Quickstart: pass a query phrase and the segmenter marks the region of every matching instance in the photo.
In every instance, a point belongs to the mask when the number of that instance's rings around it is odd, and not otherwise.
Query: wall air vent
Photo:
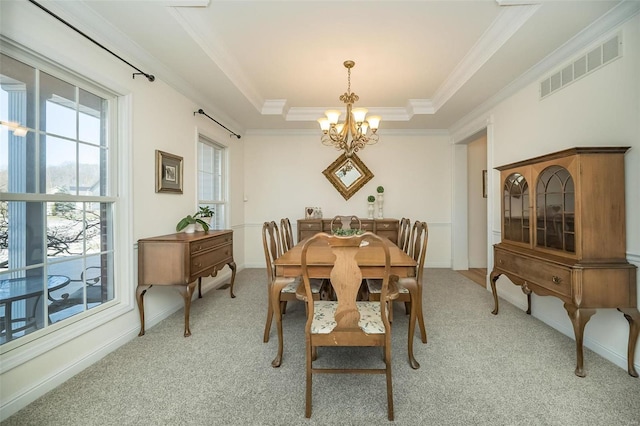
[[[577,58],[540,82],[540,99],[544,98],[565,86],[589,74],[603,66],[622,56],[622,41],[620,33],[616,35]]]

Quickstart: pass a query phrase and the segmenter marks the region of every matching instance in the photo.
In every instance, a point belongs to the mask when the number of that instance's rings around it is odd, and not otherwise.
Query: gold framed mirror
[[[366,166],[355,153],[349,158],[343,153],[329,166],[322,172],[343,197],[347,200],[353,195],[369,181],[375,176],[370,171]]]

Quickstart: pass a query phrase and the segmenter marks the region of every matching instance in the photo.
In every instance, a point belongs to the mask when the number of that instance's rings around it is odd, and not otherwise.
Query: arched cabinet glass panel
[[[563,167],[554,165],[545,169],[539,176],[536,188],[536,246],[541,247],[561,250],[575,254],[575,230],[574,226],[575,210],[575,190],[573,178],[569,172]]]
[[[503,239],[516,242],[529,243],[530,239],[529,186],[524,176],[518,173],[513,173],[505,179],[503,190],[503,215],[504,232]]]

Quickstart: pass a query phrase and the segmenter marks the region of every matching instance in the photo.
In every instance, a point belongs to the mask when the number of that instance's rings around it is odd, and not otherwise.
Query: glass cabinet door
[[[536,246],[554,249],[575,253],[575,231],[574,227],[575,207],[575,191],[573,177],[564,167],[554,165],[544,169],[538,178],[536,189]]]
[[[503,189],[503,239],[517,242],[530,243],[530,236],[529,188],[525,177],[519,173],[512,173],[505,179]]]

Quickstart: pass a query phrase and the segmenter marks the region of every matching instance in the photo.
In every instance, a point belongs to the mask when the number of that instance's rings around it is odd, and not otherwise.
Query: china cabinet
[[[491,273],[491,284],[495,306],[492,314],[498,314],[497,279],[504,274],[513,283],[520,286],[528,299],[527,313],[531,313],[531,292],[544,296],[553,296],[561,299],[572,323],[575,335],[577,360],[575,374],[584,378],[583,359],[583,335],[586,324],[598,308],[617,308],[629,322],[628,359],[628,371],[631,376],[638,377],[633,363],[636,343],[640,326],[640,314],[637,309],[636,267],[626,261],[625,192],[624,155],[629,147],[586,147],[570,149],[499,167],[501,182],[502,239],[494,248],[494,267]]]

